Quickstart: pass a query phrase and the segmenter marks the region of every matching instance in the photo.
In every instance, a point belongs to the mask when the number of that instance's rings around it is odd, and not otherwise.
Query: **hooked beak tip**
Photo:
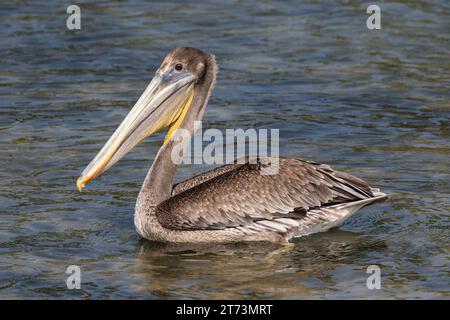
[[[78,191],[81,192],[83,188],[84,188],[86,183],[83,181],[82,177],[79,177],[77,180],[76,184],[77,186]]]

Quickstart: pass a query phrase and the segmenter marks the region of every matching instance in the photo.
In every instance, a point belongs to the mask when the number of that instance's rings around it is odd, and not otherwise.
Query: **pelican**
[[[148,86],[129,113],[107,142],[78,178],[77,185],[79,191],[90,181],[107,170],[147,136],[167,128],[167,133],[140,190],[135,208],[134,221],[137,232],[143,238],[154,241],[174,243],[225,243],[247,241],[266,241],[278,243],[286,243],[293,238],[327,230],[336,227],[362,207],[385,200],[387,195],[358,178],[325,165],[295,158],[282,157],[278,158],[278,173],[272,175],[261,172],[273,161],[270,157],[253,161],[249,157],[242,163],[236,161],[198,175],[180,183],[172,185],[177,165],[171,158],[171,154],[178,144],[175,133],[179,128],[193,134],[195,130],[194,122],[201,120],[216,81],[217,67],[214,55],[194,48],[178,46],[167,55]]]

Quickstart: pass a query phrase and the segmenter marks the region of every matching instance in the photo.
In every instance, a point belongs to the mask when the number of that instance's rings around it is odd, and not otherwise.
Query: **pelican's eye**
[[[182,71],[183,69],[183,65],[181,63],[177,63],[174,68],[176,71]]]

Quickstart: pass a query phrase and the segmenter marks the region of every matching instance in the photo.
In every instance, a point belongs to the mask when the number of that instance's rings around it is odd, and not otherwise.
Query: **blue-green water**
[[[355,1],[303,1],[299,2],[251,1],[211,1],[200,4],[166,1],[77,1],[82,15],[81,31],[66,30],[67,1],[19,1],[0,5],[0,298],[68,298],[72,299],[141,298],[445,298],[449,298],[450,116],[450,5],[449,1],[380,1],[382,29],[371,31],[366,28],[366,2]],[[80,194],[75,187],[75,179],[112,133],[148,83],[165,54],[178,45],[194,46],[215,53],[220,69],[217,85],[204,118],[204,128],[280,128],[280,154],[315,160],[361,177],[392,195],[390,201],[363,209],[338,229],[295,240],[295,247],[283,253],[273,253],[278,247],[269,244],[204,247],[172,247],[140,240],[134,229],[133,214],[136,195],[164,135],[160,134],[150,138]],[[67,290],[65,268],[71,264],[80,265],[82,274],[81,290]],[[366,267],[375,264],[381,267],[381,290],[366,289]],[[180,167],[177,180],[205,170],[205,165]]]

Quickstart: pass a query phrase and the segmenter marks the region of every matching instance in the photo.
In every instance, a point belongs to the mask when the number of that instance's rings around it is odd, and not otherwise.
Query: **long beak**
[[[139,99],[126,117],[107,142],[96,156],[84,170],[77,181],[77,187],[79,191],[90,181],[108,169],[118,161],[143,139],[148,136],[167,127],[171,126],[165,141],[169,139],[176,127],[180,125],[191,103],[194,92],[194,86],[195,76],[188,72],[174,74],[173,72],[155,76]]]

